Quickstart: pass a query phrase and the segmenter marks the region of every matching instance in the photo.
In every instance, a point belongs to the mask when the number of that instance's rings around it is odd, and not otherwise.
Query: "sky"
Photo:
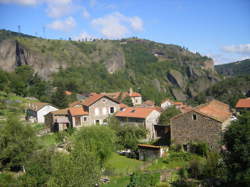
[[[136,36],[137,37],[151,40],[162,43],[179,45],[187,48],[190,50],[213,58],[216,64],[221,64],[250,58],[250,0],[0,0],[0,29],[5,29],[18,32],[18,25],[20,25],[20,31],[23,33],[51,39],[66,39],[81,40],[86,39],[90,40],[94,38],[118,39]]]

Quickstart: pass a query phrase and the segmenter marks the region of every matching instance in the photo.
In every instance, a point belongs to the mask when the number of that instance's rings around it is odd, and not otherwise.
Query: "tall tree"
[[[237,121],[233,122],[226,132],[225,133],[224,138],[224,142],[226,146],[227,150],[224,155],[224,160],[226,164],[228,171],[228,179],[230,184],[234,186],[250,186],[250,112],[246,112],[245,114],[241,115]]]
[[[0,124],[0,169],[20,170],[24,163],[34,150],[36,146],[36,138],[34,130],[29,126],[24,124],[18,120],[15,116],[11,116],[9,117],[8,117],[7,121]]]

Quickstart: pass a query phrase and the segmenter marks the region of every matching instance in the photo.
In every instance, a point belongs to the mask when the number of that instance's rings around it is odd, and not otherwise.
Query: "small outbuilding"
[[[159,158],[161,158],[164,154],[164,148],[160,146],[158,146],[147,144],[138,144],[139,160],[153,160]]]

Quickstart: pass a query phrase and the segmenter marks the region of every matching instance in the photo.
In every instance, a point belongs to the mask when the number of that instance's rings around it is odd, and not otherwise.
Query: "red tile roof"
[[[167,98],[168,99],[166,99],[162,102],[160,103],[162,104],[166,102],[170,102],[171,104],[175,103],[173,101]]]
[[[66,94],[64,95],[72,95],[72,92],[71,91],[67,91],[67,89],[64,93]]]
[[[83,101],[75,101],[73,102],[68,105],[69,107],[73,107],[77,105],[81,105]]]
[[[100,99],[104,97],[106,97],[115,102],[120,103],[118,101],[112,98],[107,96],[108,95],[98,94],[94,94],[84,100],[82,103],[82,104],[86,106],[90,106]]]
[[[139,118],[145,119],[151,112],[155,110],[154,108],[150,108],[128,107],[129,108],[125,108],[125,110],[118,112],[117,112],[115,116],[118,117]]]
[[[190,110],[185,113],[192,111],[194,111],[201,114],[216,120],[220,122],[223,122],[230,118],[232,114],[230,111],[230,109],[229,105],[226,104],[216,100],[213,100],[205,104],[200,105],[196,107],[191,110]],[[178,117],[184,114],[180,114],[172,118],[171,119],[179,118]]]
[[[144,105],[153,106],[155,106],[155,102],[150,100],[146,100],[148,101],[143,102]]]
[[[128,95],[131,97],[141,97],[141,94],[136,92],[133,92]]]
[[[126,104],[120,103],[120,108],[127,108],[128,106]]]
[[[83,107],[71,107],[73,108],[69,108],[69,112],[71,115],[72,116],[79,116],[88,115],[88,112],[86,111],[84,111]]]
[[[250,98],[247,98],[243,99],[239,99],[236,105],[236,108],[250,108]]]

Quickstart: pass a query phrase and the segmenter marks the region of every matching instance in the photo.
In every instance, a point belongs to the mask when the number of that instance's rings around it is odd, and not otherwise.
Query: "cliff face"
[[[184,48],[174,45],[168,45],[135,38],[127,39],[119,41],[105,40],[98,40],[90,42],[83,42],[59,40],[51,40],[38,38],[27,36],[14,35],[10,32],[0,31],[0,68],[9,72],[14,71],[17,66],[28,65],[33,67],[34,71],[43,78],[47,80],[53,78],[50,76],[61,68],[65,69],[72,66],[76,66],[80,68],[99,65],[104,66],[109,74],[120,72],[124,74],[124,78],[129,80],[131,84],[137,87],[145,86],[145,87],[157,90],[157,92],[166,94],[169,93],[175,98],[179,100],[185,100],[193,97],[220,80],[218,75],[214,70],[214,66],[212,60],[197,53],[195,54]]]

